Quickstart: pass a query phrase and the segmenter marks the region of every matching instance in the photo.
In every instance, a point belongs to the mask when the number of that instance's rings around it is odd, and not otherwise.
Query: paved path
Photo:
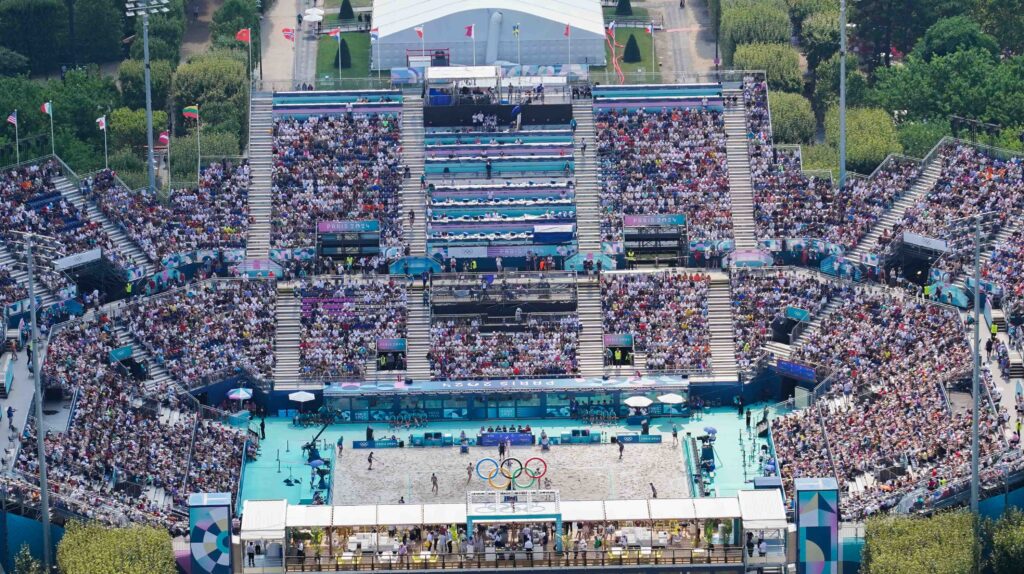
[[[187,24],[180,50],[181,61],[186,61],[192,56],[207,51],[211,45],[210,26],[214,12],[222,6],[224,0],[192,0],[186,4],[187,16]],[[193,10],[197,5],[199,9],[199,15],[198,20],[193,20]]]
[[[263,51],[263,66],[262,75],[265,90],[280,89],[288,89],[293,87],[293,73],[295,62],[295,43],[284,38],[282,30],[286,28],[296,29],[296,16],[300,12],[299,3],[303,0],[276,0],[269,12],[265,14],[262,23],[261,43]]]
[[[660,12],[664,19],[665,30],[655,33],[655,46],[661,66],[662,81],[673,81],[673,77],[685,73],[706,72],[714,69],[715,43],[714,35],[710,25],[710,17],[704,2],[697,0],[689,0],[683,9],[679,8],[678,0],[651,0],[641,5],[653,12]]]

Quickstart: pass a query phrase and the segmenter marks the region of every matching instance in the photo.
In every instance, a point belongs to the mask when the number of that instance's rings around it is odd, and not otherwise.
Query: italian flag
[[[52,116],[52,102],[44,102],[40,107],[40,111],[45,114]]]

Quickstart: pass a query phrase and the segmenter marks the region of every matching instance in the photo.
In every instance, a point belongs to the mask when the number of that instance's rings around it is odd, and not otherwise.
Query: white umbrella
[[[627,399],[623,402],[628,406],[638,408],[642,408],[650,406],[653,402],[652,400],[646,397],[642,396],[635,396]]]
[[[664,404],[681,404],[685,402],[685,399],[681,396],[677,394],[673,393],[669,393],[657,397],[658,401]]]
[[[305,391],[299,391],[288,394],[289,401],[290,400],[301,403],[307,402],[311,401],[315,399],[315,395],[309,392]]]
[[[326,13],[323,9],[319,8],[309,8],[305,10],[305,14],[308,15],[317,15],[322,16]]]
[[[227,393],[227,397],[232,400],[238,400],[240,403],[240,409],[241,409],[243,401],[251,399],[253,395],[253,390],[246,388],[233,388]]]
[[[323,16],[319,14],[306,14],[303,19],[304,23],[305,22],[315,23],[323,21]]]

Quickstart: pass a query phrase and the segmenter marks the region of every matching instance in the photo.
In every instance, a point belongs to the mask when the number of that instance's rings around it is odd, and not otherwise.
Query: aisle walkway
[[[297,5],[299,0],[278,0],[264,16],[261,28],[261,44],[263,52],[262,74],[263,84],[263,91],[271,91],[275,89],[288,89],[292,87],[295,47],[294,43],[284,38],[282,29],[296,27],[296,17],[299,11]]]

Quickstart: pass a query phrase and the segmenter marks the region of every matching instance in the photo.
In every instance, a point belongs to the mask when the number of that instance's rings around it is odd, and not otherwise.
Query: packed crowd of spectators
[[[160,416],[154,405],[157,401],[142,395],[142,386],[121,367],[109,364],[108,353],[118,345],[111,320],[103,314],[96,321],[72,323],[52,337],[43,371],[47,388],[59,388],[69,395],[77,393],[68,431],[64,433],[48,431],[45,439],[51,486],[61,496],[77,501],[74,511],[119,524],[125,520],[178,528],[185,526],[171,509],[136,493],[150,487],[163,489],[176,507],[183,507],[190,492],[235,492],[245,438],[241,431],[204,420],[171,395],[160,398],[165,406],[181,413],[175,422]],[[22,446],[15,468],[31,476],[38,472],[35,444],[35,429],[29,427],[22,437]],[[189,466],[189,450],[194,428],[196,441]],[[135,483],[140,489],[114,487],[123,482]]]
[[[0,316],[2,314],[7,305],[29,298],[27,288],[17,282],[11,274],[10,270],[5,268],[0,268]]]
[[[260,378],[269,379],[273,371],[274,355],[276,288],[272,282],[260,280],[214,280],[187,286],[162,296],[134,300],[124,313],[129,331],[149,348],[156,360],[164,364],[178,381],[190,387],[203,383],[205,378],[216,377],[221,373],[243,369]]]
[[[294,289],[295,296],[301,298],[300,370],[304,378],[347,377],[360,377],[364,375],[366,365],[374,361],[377,338],[405,338],[408,313],[407,291],[404,283],[387,278],[343,276],[336,278],[315,278],[302,280]]]
[[[809,177],[802,173],[801,160],[797,149],[780,149],[773,145],[767,102],[767,87],[765,81],[748,78],[744,86],[744,100],[746,108],[748,131],[747,135],[754,195],[754,207],[758,238],[821,238],[851,250],[903,193],[913,185],[920,173],[920,163],[910,160],[894,158],[883,164],[873,178],[850,177],[842,190],[837,190],[829,179]]]
[[[71,255],[97,248],[102,248],[106,257],[116,264],[123,260],[111,238],[104,231],[101,224],[90,220],[88,216],[63,197],[57,189],[55,180],[63,174],[59,161],[51,159],[39,164],[30,164],[6,170],[0,176],[0,220],[3,224],[0,228],[0,239],[10,244],[21,241],[21,237],[15,232],[30,232],[50,237],[59,245],[59,256]],[[62,274],[40,268],[41,279],[53,292],[65,287],[70,283]]]
[[[322,221],[370,219],[381,221],[381,242],[383,246],[401,246],[403,239],[400,189],[404,173],[401,165],[399,120],[394,117],[347,113],[336,116],[312,116],[304,120],[285,118],[275,120],[273,148],[274,164],[272,173],[274,208],[272,223],[272,246],[281,248],[314,246],[317,222]]]
[[[633,333],[635,350],[645,352],[647,371],[703,371],[710,368],[711,359],[707,301],[709,278],[701,274],[690,274],[670,270],[661,272],[602,274],[601,280],[604,333],[615,334]]]
[[[600,195],[602,213],[601,234],[604,240],[618,241],[622,239],[622,215],[685,214],[688,233],[691,239],[718,240],[732,238],[732,226],[723,113],[719,111],[702,109],[674,109],[662,112],[628,111],[605,111],[595,114],[598,156],[602,164],[603,182]]]
[[[772,338],[773,325],[784,326],[786,319],[786,308],[790,306],[808,311],[813,318],[824,309],[830,299],[838,295],[846,289],[844,284],[832,282],[817,275],[808,274],[785,270],[763,272],[738,268],[731,274],[734,334],[738,367],[742,370],[754,365],[762,353],[762,346]]]
[[[955,480],[969,464],[970,413],[950,411],[940,386],[968,372],[971,355],[958,314],[945,308],[861,289],[845,298],[841,306],[822,321],[821,327],[792,353],[792,359],[831,371],[832,386],[815,408],[773,421],[773,437],[787,488],[791,488],[794,477],[820,476],[829,452],[841,488],[845,490],[863,473],[875,477],[843,499],[845,516],[853,518],[890,508],[927,478]],[[982,420],[982,452],[987,457],[999,451],[1000,417],[987,409]],[[903,468],[906,473],[878,473],[893,466]],[[814,424],[814,413],[820,409],[821,423]]]
[[[902,220],[879,240],[880,248],[905,231],[929,237],[948,240],[950,250],[938,263],[939,267],[955,276],[971,258],[973,251],[973,238],[969,232],[958,232],[953,229],[953,220],[991,212],[990,221],[985,227],[992,236],[1007,225],[1012,225],[1024,218],[1024,159],[1017,157],[1007,160],[1000,159],[980,148],[963,144],[949,144],[941,152],[943,165],[939,179],[930,191],[904,213]]]
[[[535,315],[521,318],[516,324],[496,326],[484,325],[480,318],[441,318],[432,323],[429,359],[434,379],[496,378],[576,375],[579,367],[577,356],[580,326],[579,318],[574,314],[561,316]]]
[[[244,247],[248,225],[247,197],[250,180],[250,169],[246,159],[237,164],[225,160],[212,163],[203,171],[198,187],[172,190],[165,200],[146,189],[132,191],[119,184],[111,170],[105,170],[82,182],[83,193],[95,201],[110,220],[118,223],[152,261],[159,261],[162,256],[202,249],[235,248]]]

